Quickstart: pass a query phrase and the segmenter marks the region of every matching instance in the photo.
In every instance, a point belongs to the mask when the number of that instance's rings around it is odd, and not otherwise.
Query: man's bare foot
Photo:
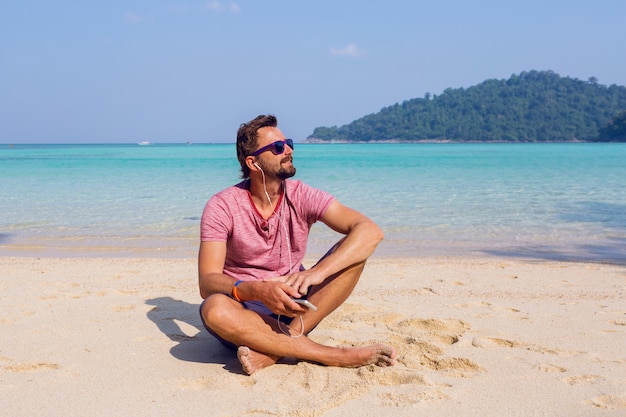
[[[336,364],[331,364],[329,365],[348,367],[358,367],[373,364],[382,367],[386,367],[395,365],[395,361],[397,354],[394,348],[383,344],[377,344],[363,347],[342,348],[343,352],[346,356],[341,355]]]
[[[381,367],[394,366],[396,361],[397,353],[393,347],[382,344],[378,344],[370,347],[374,349],[374,355],[372,355],[370,364],[374,364]]]
[[[261,353],[255,351],[246,346],[240,346],[237,351],[237,355],[243,369],[246,374],[251,375],[255,372],[268,366],[275,364],[279,358]]]
[[[349,367],[353,368],[368,365],[376,365],[382,367],[394,366],[397,354],[394,348],[383,344],[377,344],[363,347],[335,348],[339,350],[332,356],[332,360],[321,362],[323,364],[328,366]],[[257,371],[274,364],[278,361],[279,357],[269,355],[257,352],[246,346],[240,346],[237,351],[237,355],[243,369],[246,374],[251,375]]]

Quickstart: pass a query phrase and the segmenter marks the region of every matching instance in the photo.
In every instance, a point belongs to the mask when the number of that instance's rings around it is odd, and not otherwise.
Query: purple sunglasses
[[[259,149],[249,156],[257,156],[266,151],[271,149],[273,154],[278,155],[284,153],[285,149],[285,144],[293,150],[294,148],[294,144],[293,139],[286,139],[283,141],[277,141],[270,144]]]

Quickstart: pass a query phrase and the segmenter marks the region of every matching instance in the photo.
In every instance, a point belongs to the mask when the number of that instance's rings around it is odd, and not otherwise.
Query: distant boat
[[[152,144],[148,141],[139,141],[138,144],[139,145],[146,146],[144,145],[148,145]]]

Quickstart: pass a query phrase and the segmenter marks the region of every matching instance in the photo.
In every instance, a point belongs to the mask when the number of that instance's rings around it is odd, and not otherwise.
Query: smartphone
[[[302,299],[292,298],[293,301],[304,306],[313,311],[317,311],[317,307],[309,301],[305,299]]]

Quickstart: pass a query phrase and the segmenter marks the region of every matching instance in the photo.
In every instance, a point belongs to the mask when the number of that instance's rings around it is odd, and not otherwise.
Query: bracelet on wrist
[[[237,287],[243,282],[242,280],[238,280],[234,285],[231,292],[232,296],[235,300],[239,302],[243,302],[239,297]]]

